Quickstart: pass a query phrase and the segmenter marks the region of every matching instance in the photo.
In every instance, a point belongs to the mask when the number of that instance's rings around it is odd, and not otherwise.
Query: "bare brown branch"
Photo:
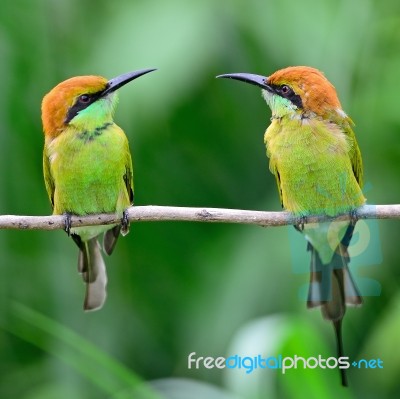
[[[134,206],[127,210],[129,221],[134,222],[181,221],[250,224],[268,227],[298,224],[298,219],[288,212],[272,212],[216,208],[204,208],[157,206]],[[64,228],[64,216],[32,216],[0,215],[0,229],[19,229],[54,230]],[[400,205],[366,205],[357,209],[357,217],[361,219],[400,219]],[[119,223],[120,219],[113,214],[99,214],[81,217],[77,216],[72,216],[72,227]],[[332,218],[322,215],[307,216],[307,222],[319,222],[329,220],[346,220],[350,218],[349,213]]]

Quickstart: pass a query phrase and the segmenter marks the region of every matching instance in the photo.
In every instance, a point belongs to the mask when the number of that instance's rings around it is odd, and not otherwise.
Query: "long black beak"
[[[265,82],[269,79],[268,78],[260,75],[244,73],[231,73],[233,74],[228,74],[218,75],[217,78],[226,78],[233,79],[249,83],[260,87],[271,92],[273,91],[272,88]]]
[[[103,97],[115,91],[126,84],[135,79],[146,74],[156,70],[155,68],[150,68],[152,69],[145,69],[127,73],[114,78],[108,81],[106,89],[101,93],[101,97]]]

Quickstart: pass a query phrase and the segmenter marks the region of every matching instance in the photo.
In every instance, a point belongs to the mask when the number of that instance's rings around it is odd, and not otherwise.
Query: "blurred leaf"
[[[11,307],[11,321],[2,327],[17,336],[52,354],[75,369],[103,391],[112,397],[120,399],[130,397],[129,392],[142,383],[141,379],[132,371],[128,369],[101,351],[92,344],[66,327],[32,309],[18,303],[13,303]],[[159,398],[152,390],[148,389],[143,398]]]

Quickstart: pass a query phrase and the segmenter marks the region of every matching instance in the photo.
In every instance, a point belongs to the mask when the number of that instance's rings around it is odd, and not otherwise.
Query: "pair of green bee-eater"
[[[362,300],[348,269],[349,256],[347,251],[356,220],[329,223],[307,224],[306,216],[312,214],[325,214],[330,216],[353,211],[366,202],[362,192],[362,160],[350,119],[342,109],[334,87],[318,69],[307,67],[290,67],[278,71],[268,77],[249,74],[231,74],[218,76],[244,81],[261,87],[263,95],[272,112],[272,120],[264,136],[271,172],[275,175],[282,206],[302,219],[297,227],[305,236],[311,256],[311,272],[308,307],[320,306],[324,317],[333,322],[338,340],[339,356],[342,352],[341,324],[347,305],[360,305]],[[119,234],[128,232],[128,223],[123,211],[133,203],[133,185],[132,162],[128,142],[123,130],[113,122],[113,112],[117,101],[116,90],[125,84],[155,69],[146,69],[122,75],[109,81],[100,76],[82,76],[69,79],[59,84],[44,97],[42,105],[42,118],[45,136],[44,159],[44,177],[54,214],[66,214],[66,228],[80,249],[78,267],[87,285],[84,309],[93,310],[102,307],[106,296],[106,271],[97,237],[104,232],[104,251],[111,255]],[[113,225],[69,228],[70,215],[86,215],[109,212],[121,215],[121,225]],[[344,375],[342,381],[346,384]]]

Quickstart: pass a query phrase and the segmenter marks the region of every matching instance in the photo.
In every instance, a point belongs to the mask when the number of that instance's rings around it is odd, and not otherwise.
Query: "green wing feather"
[[[134,198],[134,193],[133,176],[133,172],[132,159],[129,150],[128,150],[127,154],[127,158],[125,168],[125,173],[123,177],[127,191],[130,201],[130,202],[133,206]]]
[[[133,181],[133,172],[132,161],[129,149],[129,145],[126,152],[125,173],[123,178],[129,199],[131,205],[133,205],[134,200]],[[118,225],[105,232],[103,243],[104,251],[110,256],[114,249],[121,231],[121,225]],[[129,229],[127,230],[122,230],[122,234],[124,235],[128,233]]]
[[[280,202],[282,207],[284,207],[283,202],[282,192],[281,185],[280,176],[278,171],[276,166],[272,172],[274,175],[275,176],[278,190]]]
[[[350,138],[351,144],[351,150],[349,154],[351,160],[352,166],[353,171],[356,179],[361,189],[363,185],[363,169],[361,153],[354,133],[350,125],[344,129],[345,134]]]
[[[352,128],[355,125],[351,118],[347,116],[344,118],[337,115],[331,115],[334,122],[338,124],[342,129],[344,133],[347,137],[349,141],[351,148],[349,152],[349,155],[351,162],[354,175],[361,189],[363,185],[363,169],[361,153],[357,142],[355,134]]]
[[[52,207],[53,209],[54,207],[54,195],[55,187],[54,180],[51,174],[50,165],[50,161],[46,150],[46,146],[44,147],[43,156],[43,167],[44,179],[46,188]]]

